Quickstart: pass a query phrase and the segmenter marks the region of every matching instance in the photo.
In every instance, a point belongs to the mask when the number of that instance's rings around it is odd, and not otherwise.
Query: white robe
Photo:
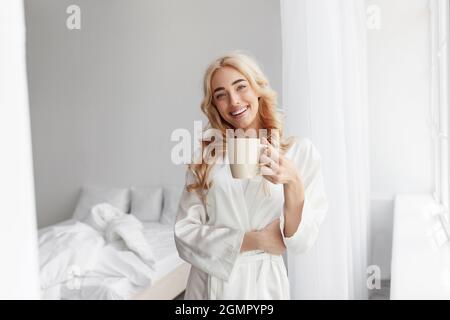
[[[260,176],[250,180],[245,191],[240,180],[232,178],[228,164],[216,164],[212,171],[213,184],[207,195],[206,208],[195,191],[191,193],[184,189],[179,205],[174,230],[175,243],[180,257],[192,265],[185,294],[186,299],[290,299],[289,284],[285,265],[281,255],[274,255],[258,250],[239,252],[246,231],[260,230],[275,219],[280,217],[280,227],[287,250],[287,254],[304,252],[313,245],[318,235],[319,229],[328,207],[323,184],[320,164],[321,158],[317,150],[308,138],[296,138],[294,143],[284,156],[294,162],[299,170],[305,189],[305,197],[300,225],[295,233],[290,237],[284,237],[284,217],[283,210],[284,200],[283,185],[267,181],[270,191],[270,196],[265,195],[262,182],[264,178]],[[194,175],[188,170],[186,176],[186,184],[194,182]]]

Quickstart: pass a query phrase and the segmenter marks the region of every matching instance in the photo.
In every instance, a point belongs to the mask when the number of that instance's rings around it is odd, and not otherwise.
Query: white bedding
[[[184,262],[179,257],[175,246],[172,226],[154,222],[146,222],[142,224],[142,230],[135,229],[127,231],[122,222],[115,221],[121,234],[127,241],[122,238],[109,242],[106,234],[81,221],[70,220],[63,223],[43,229],[39,231],[41,286],[44,299],[130,299],[138,292],[151,285]],[[151,248],[151,253],[146,255],[142,248]],[[144,247],[142,239],[147,242]],[[140,242],[139,246],[136,245],[136,240]],[[129,219],[128,225],[133,226]]]
[[[153,222],[144,222],[144,235],[151,247],[154,253],[156,259],[154,276],[153,280],[156,281],[160,279],[175,269],[184,262],[179,256],[175,245],[173,229],[173,225],[164,224]]]

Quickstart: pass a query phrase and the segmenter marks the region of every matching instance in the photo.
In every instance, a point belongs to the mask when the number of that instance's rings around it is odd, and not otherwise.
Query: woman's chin
[[[250,121],[245,121],[244,119],[240,121],[234,121],[233,124],[234,128],[237,129],[245,129],[249,127],[251,123]]]
[[[235,124],[234,127],[236,130],[239,129],[246,130],[248,127],[248,125],[244,124]]]

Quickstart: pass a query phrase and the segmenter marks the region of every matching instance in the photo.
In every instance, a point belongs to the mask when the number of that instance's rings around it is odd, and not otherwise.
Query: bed
[[[42,296],[45,299],[66,299],[70,300],[89,299],[174,299],[185,290],[190,266],[179,257],[175,244],[173,230],[179,200],[183,186],[166,186],[117,188],[85,186],[82,190],[76,207],[71,219],[40,229],[38,233],[39,239],[40,272]]]
[[[144,299],[149,300],[157,300],[162,299],[167,300],[171,300],[177,297],[185,290],[190,269],[190,265],[182,260],[178,255],[175,245],[172,226],[159,223],[149,222],[151,223],[144,223],[144,235],[154,250],[157,259],[156,268],[155,283],[139,291],[137,294],[133,295],[132,299],[140,300]]]
[[[190,265],[179,257],[175,245],[172,225],[155,222],[143,222],[142,234],[154,253],[155,260],[154,269],[149,278],[152,282],[147,285],[137,285],[127,277],[123,270],[132,274],[146,272],[141,266],[130,260],[131,255],[135,256],[124,244],[117,241],[107,244],[102,242],[98,245],[91,239],[99,239],[89,226],[79,221],[72,219],[55,225],[39,230],[41,265],[41,282],[47,284],[43,286],[43,298],[68,300],[99,299],[105,300],[116,299],[133,299],[138,300],[147,299],[156,300],[160,299],[169,300],[174,299],[185,290],[190,269]],[[113,264],[131,261],[130,265],[125,267],[121,266],[119,272],[111,271],[111,265],[105,272],[105,265]],[[72,267],[80,261],[89,262],[94,257],[100,257],[98,262],[87,265],[82,265],[77,269]],[[111,252],[130,255],[121,260],[114,260],[110,259]],[[109,248],[108,259],[102,252]],[[90,270],[82,275],[79,269]],[[76,234],[78,238],[65,238]],[[46,247],[46,243],[51,243],[51,247]]]

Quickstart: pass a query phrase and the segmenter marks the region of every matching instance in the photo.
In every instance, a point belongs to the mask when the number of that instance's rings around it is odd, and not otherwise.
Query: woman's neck
[[[261,131],[263,129],[261,125],[259,117],[257,116],[251,124],[246,128],[244,130],[245,132],[249,131],[247,130],[256,131],[256,134],[259,139]]]

